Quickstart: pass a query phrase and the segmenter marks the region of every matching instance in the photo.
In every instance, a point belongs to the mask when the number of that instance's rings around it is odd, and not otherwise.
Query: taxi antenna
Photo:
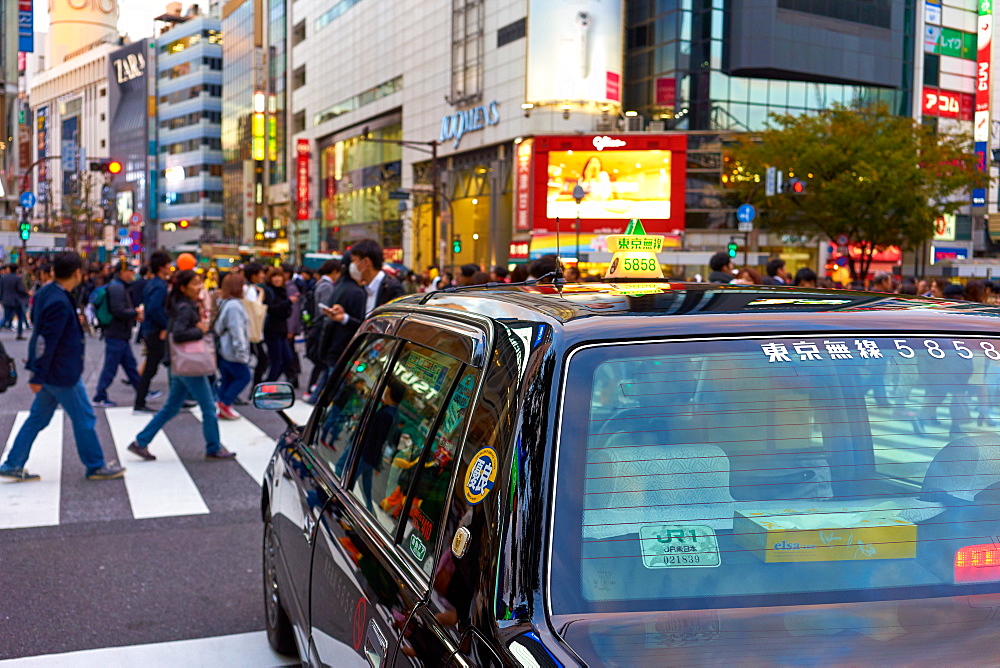
[[[556,270],[556,278],[563,278],[563,269],[561,253],[560,234],[560,217],[556,215],[556,255],[557,259]]]

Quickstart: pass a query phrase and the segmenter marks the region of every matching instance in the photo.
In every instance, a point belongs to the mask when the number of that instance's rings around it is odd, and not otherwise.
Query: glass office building
[[[835,2],[807,0],[626,0],[626,55],[624,108],[637,111],[647,128],[689,132],[686,229],[735,229],[735,212],[720,196],[725,146],[737,134],[764,129],[771,114],[800,114],[817,112],[836,103],[885,102],[897,114],[911,116],[915,27],[915,0],[842,0]]]

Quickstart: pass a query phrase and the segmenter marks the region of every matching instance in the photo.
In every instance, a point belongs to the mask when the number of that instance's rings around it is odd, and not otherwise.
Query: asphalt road
[[[259,482],[237,462],[205,462],[200,423],[192,413],[182,413],[163,430],[180,461],[171,474],[191,478],[184,496],[201,498],[204,509],[197,514],[172,515],[170,500],[153,500],[151,508],[142,508],[137,498],[158,485],[144,483],[145,489],[128,489],[124,480],[88,482],[76,452],[69,419],[63,418],[61,467],[53,466],[53,474],[39,483],[0,483],[0,659],[258,632],[264,628],[261,579]],[[32,398],[25,374],[16,386],[0,396],[0,448],[10,443],[17,413],[28,411]],[[112,431],[113,412],[98,408],[98,432],[108,460],[121,460],[137,477],[146,463],[116,453]],[[250,422],[272,439],[281,433],[283,424],[278,415],[240,406],[244,419],[240,423]],[[88,341],[84,382],[92,397],[103,359],[103,342],[92,337]],[[15,341],[13,333],[0,331],[0,340],[22,371],[27,342]],[[131,406],[132,389],[122,384],[120,371],[109,394],[123,406]],[[22,503],[17,494],[42,483],[49,485],[43,499]],[[166,394],[166,373],[162,369],[152,387],[164,391],[164,397],[149,404],[161,406]],[[30,470],[46,465],[34,452],[26,467]],[[260,665],[276,665],[276,655],[262,655]],[[126,421],[132,411],[119,409],[116,414]],[[222,442],[233,450],[237,444],[227,442],[225,429]],[[163,454],[164,447],[153,443],[151,450]]]

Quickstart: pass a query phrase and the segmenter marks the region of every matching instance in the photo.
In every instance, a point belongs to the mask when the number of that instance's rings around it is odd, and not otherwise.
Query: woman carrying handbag
[[[170,359],[170,378],[168,400],[128,447],[129,451],[148,462],[156,458],[148,449],[148,445],[163,426],[179,412],[183,403],[189,396],[197,401],[201,409],[203,434],[206,442],[206,460],[219,461],[234,459],[235,455],[220,444],[218,421],[209,377],[215,373],[215,357],[214,344],[208,336],[209,323],[202,313],[199,297],[203,282],[200,276],[192,270],[185,270],[177,273],[171,290],[166,300],[166,308],[170,318],[168,326],[168,352]]]

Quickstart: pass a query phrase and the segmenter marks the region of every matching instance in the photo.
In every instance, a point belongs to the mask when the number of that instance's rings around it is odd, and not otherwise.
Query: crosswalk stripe
[[[236,460],[248,474],[258,483],[262,481],[266,469],[275,448],[276,439],[267,434],[244,416],[235,421],[225,420],[219,420],[220,433],[222,444],[229,450],[237,454]],[[190,411],[195,418],[201,421],[203,417],[199,406]]]
[[[175,666],[185,666],[189,668],[223,666],[227,665],[251,668],[274,666],[298,665],[299,662],[275,653],[269,646],[265,631],[168,642],[104,648],[5,660],[0,660],[0,666],[7,668],[28,668],[36,666],[48,668],[101,668],[125,666],[142,666],[146,668],[171,668]]]
[[[157,456],[156,461],[142,461],[126,450],[138,432],[147,425],[152,416],[147,414],[134,415],[131,408],[107,408],[105,412],[119,458],[128,468],[124,479],[134,518],[139,519],[186,515],[207,514],[209,510],[197,487],[167,437],[162,431],[156,435],[149,445],[150,451]]]
[[[40,432],[34,442],[27,466],[28,470],[41,476],[39,481],[16,483],[4,482],[0,488],[0,505],[4,509],[0,514],[0,529],[58,525],[60,509],[60,491],[62,463],[64,411],[56,410],[48,426]],[[29,411],[18,411],[4,450],[3,458],[12,446],[17,434],[28,417]]]

